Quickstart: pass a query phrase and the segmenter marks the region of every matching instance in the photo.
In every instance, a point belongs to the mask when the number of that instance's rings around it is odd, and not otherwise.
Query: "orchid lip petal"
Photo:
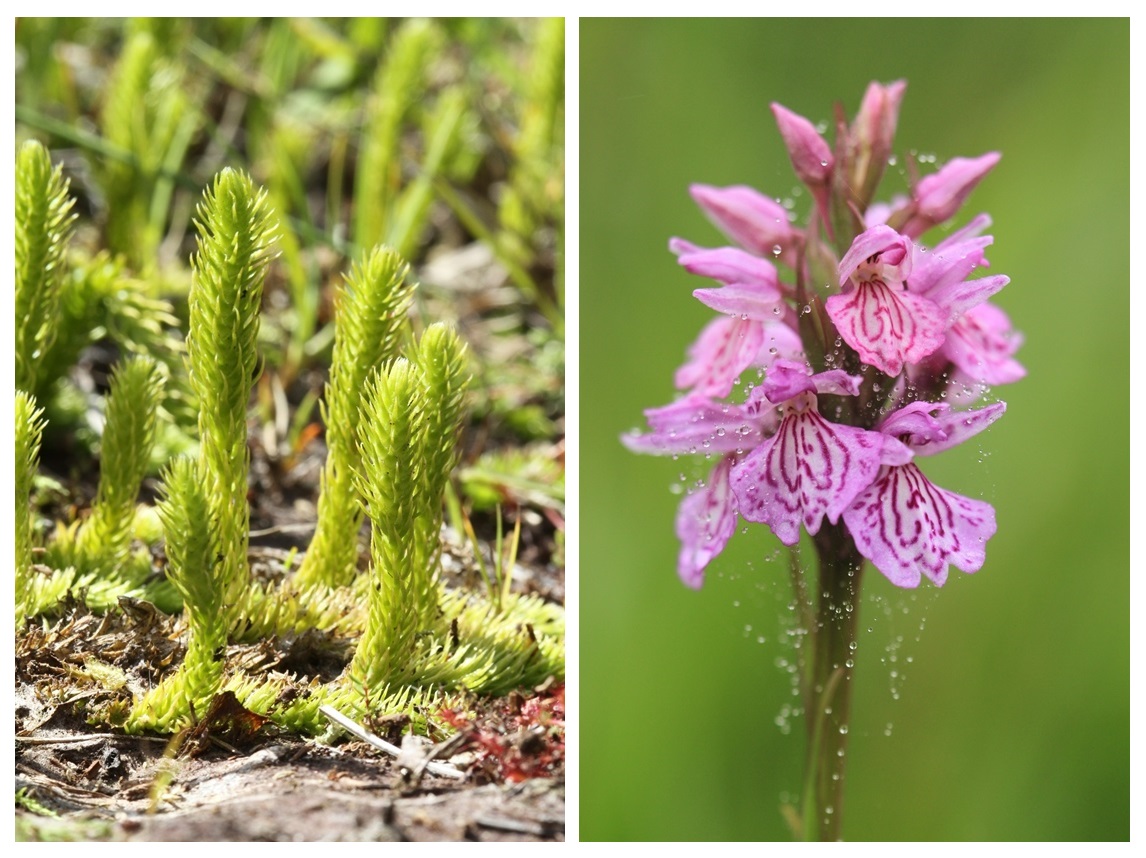
[[[767,523],[782,543],[793,546],[798,540],[800,523],[812,534],[817,533],[825,516],[834,524],[853,499],[871,482],[879,468],[882,439],[879,434],[852,427],[829,423],[812,407],[802,412],[789,414],[782,420],[776,434],[764,441],[732,470],[731,482],[741,516],[747,520]]]
[[[944,343],[947,314],[930,299],[905,291],[897,291],[879,281],[861,283],[849,293],[829,297],[825,303],[826,312],[841,336],[859,355],[862,361],[893,377],[899,375],[905,363],[915,363],[938,350]]]
[[[923,575],[940,587],[946,580],[949,566],[953,565],[967,573],[978,572],[985,560],[985,544],[996,532],[995,512],[989,504],[961,496],[934,486],[914,463],[896,467],[883,467],[874,481],[858,495],[842,516],[859,552],[895,585],[910,588],[918,586]]]

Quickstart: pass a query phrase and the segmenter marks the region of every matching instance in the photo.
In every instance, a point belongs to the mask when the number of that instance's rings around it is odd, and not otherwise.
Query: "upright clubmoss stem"
[[[810,650],[804,652],[810,669],[803,672],[809,683],[804,696],[809,708],[806,714],[808,738],[802,820],[804,840],[836,841],[841,838],[847,743],[850,726],[850,710],[863,560],[844,524],[832,525],[826,523],[815,538],[819,567],[819,596],[815,613],[815,625],[809,636]]]

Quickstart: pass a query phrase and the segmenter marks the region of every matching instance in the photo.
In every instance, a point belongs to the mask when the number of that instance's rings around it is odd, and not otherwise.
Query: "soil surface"
[[[126,736],[84,722],[91,711],[104,711],[129,689],[116,692],[106,676],[98,676],[90,653],[98,652],[103,665],[181,657],[176,618],[138,610],[95,615],[78,605],[47,629],[30,622],[17,644],[16,731],[17,839],[234,841],[485,840],[559,841],[564,839],[564,687],[556,682],[527,694],[472,700],[467,719],[439,713],[437,721],[454,724],[449,737],[436,746],[428,739],[404,734],[403,719],[372,724],[367,736],[402,744],[397,759],[333,727],[327,743],[303,739],[244,709],[226,693],[194,727],[174,737]],[[229,648],[228,659],[270,658],[320,650],[297,640]],[[429,770],[433,759],[449,776]]]
[[[55,819],[17,809],[18,831],[34,839],[190,841],[452,841],[464,840],[545,841],[564,840],[564,778],[531,779],[517,784],[477,784],[426,774],[413,789],[396,761],[378,756],[361,742],[337,748],[290,740],[267,743],[250,753],[211,752],[195,759],[177,759],[170,768],[164,758],[165,743],[144,738],[46,729],[17,739],[16,789],[27,789],[39,803],[59,814]]]

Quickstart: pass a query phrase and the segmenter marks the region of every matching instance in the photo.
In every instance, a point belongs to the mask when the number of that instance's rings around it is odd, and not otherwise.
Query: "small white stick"
[[[370,732],[329,705],[321,705],[319,710],[327,719],[363,741],[395,757],[401,753],[399,748]],[[427,770],[437,775],[460,780],[464,780],[466,776],[464,772],[450,765],[434,761],[430,761],[427,765]]]

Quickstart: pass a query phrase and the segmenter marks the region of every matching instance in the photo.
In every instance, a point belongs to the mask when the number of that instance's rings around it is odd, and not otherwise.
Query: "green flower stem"
[[[808,740],[803,797],[802,827],[804,840],[837,841],[841,837],[847,742],[850,723],[850,710],[863,560],[843,524],[831,525],[826,522],[814,539],[819,561],[819,597],[809,638],[810,652],[805,652],[805,682],[804,694]]]

